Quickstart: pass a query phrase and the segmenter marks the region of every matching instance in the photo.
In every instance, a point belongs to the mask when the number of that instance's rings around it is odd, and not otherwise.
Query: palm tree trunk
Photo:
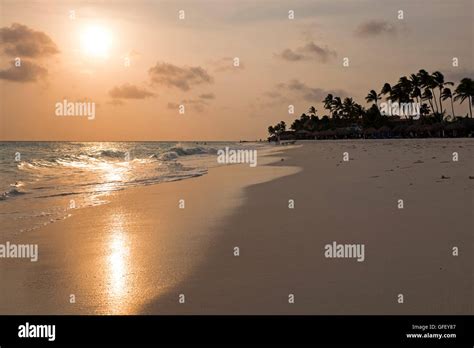
[[[436,96],[434,90],[435,89],[431,89],[432,93],[432,98],[434,102],[434,104],[436,108],[436,112],[438,112],[439,108],[438,110],[437,100],[436,102]]]
[[[427,100],[429,101],[431,108],[433,114],[435,112],[432,101],[431,99]]]
[[[455,114],[453,104],[453,100],[452,96],[450,97],[452,109],[453,121],[455,118]]]
[[[439,100],[440,106],[440,110],[441,108],[440,112],[443,113],[442,102],[441,93],[442,95],[441,87],[440,89]]]
[[[469,104],[470,116],[472,119],[472,99],[473,98],[469,97]]]

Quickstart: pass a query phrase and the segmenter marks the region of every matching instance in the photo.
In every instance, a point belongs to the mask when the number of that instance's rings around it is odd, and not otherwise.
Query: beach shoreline
[[[3,260],[0,311],[9,314],[472,314],[472,219],[474,175],[472,163],[474,142],[468,139],[390,140],[306,142],[270,156],[253,168],[246,165],[224,166],[210,169],[207,175],[185,180],[129,189],[116,194],[107,205],[78,210],[71,218],[44,227],[28,235],[24,242],[39,244],[39,259],[37,263],[27,263],[23,260]],[[324,247],[332,242],[365,244],[365,257],[362,262],[352,259],[332,259],[324,256]],[[452,152],[458,152],[459,161],[453,163]],[[451,249],[459,246],[459,256],[453,256]],[[185,209],[179,209],[179,199],[184,199]],[[398,209],[398,199],[403,199],[404,209]],[[75,295],[75,303],[70,303],[70,295]],[[291,199],[295,208],[289,208]],[[400,293],[404,300],[398,303]]]
[[[126,190],[114,192],[103,198],[109,200],[107,204],[71,210],[70,217],[21,234],[8,234],[12,242],[38,245],[39,252],[38,261],[33,263],[20,259],[3,259],[0,274],[4,281],[0,287],[0,313],[12,314],[137,314],[139,306],[174,284],[196,267],[214,237],[210,232],[211,226],[227,216],[242,203],[242,187],[293,173],[297,168],[269,167],[264,164],[281,160],[283,148],[267,151],[259,159],[259,166],[254,168],[246,164],[227,165],[209,168],[208,173],[197,177],[145,186],[127,188]],[[70,296],[74,295],[75,303],[70,303]],[[152,265],[158,258],[160,262],[157,266]]]

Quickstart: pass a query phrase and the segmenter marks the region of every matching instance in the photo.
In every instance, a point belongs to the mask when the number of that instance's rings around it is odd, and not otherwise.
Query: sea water
[[[217,156],[219,149],[230,147],[235,149],[258,148],[262,149],[268,146],[262,143],[206,142],[35,142],[0,142],[0,229],[4,237],[9,234],[22,233],[71,216],[75,209],[107,203],[114,192],[133,187],[178,180],[204,175],[210,167],[218,165]]]

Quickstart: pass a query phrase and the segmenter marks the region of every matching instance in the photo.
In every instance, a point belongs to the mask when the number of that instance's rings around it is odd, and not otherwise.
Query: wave
[[[125,157],[127,153],[126,151],[114,150],[102,150],[98,152],[98,155],[102,157],[117,158],[125,158]]]
[[[164,161],[174,160],[182,156],[201,155],[209,154],[213,154],[217,153],[217,149],[210,147],[199,147],[201,146],[194,147],[190,147],[174,146],[158,156],[154,155],[157,159]]]

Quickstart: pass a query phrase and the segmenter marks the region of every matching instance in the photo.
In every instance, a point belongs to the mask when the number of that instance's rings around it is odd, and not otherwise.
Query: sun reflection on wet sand
[[[107,280],[107,301],[110,306],[110,313],[125,313],[127,302],[127,297],[129,293],[131,268],[130,265],[130,241],[126,230],[125,215],[120,213],[115,213],[111,216],[110,231],[110,236],[108,243],[106,274]]]

